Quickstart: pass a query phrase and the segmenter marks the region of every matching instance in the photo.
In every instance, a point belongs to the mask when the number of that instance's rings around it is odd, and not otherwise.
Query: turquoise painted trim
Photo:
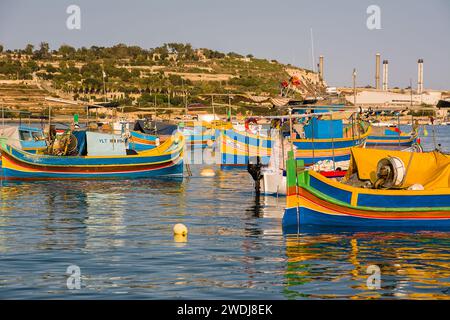
[[[158,138],[157,136],[143,133],[135,131],[130,131],[131,136],[134,137],[149,141],[155,142]]]

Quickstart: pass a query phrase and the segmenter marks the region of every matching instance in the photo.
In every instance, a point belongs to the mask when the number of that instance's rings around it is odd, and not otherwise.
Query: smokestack
[[[380,55],[378,52],[376,55],[376,65],[375,82],[375,86],[378,91],[380,88]]]
[[[388,91],[388,60],[383,60],[383,91]]]
[[[417,92],[418,94],[422,94],[423,90],[423,59],[419,59],[418,62],[418,85]]]
[[[319,58],[319,75],[322,80],[324,79],[324,75],[323,71],[324,65],[324,58],[322,54]]]

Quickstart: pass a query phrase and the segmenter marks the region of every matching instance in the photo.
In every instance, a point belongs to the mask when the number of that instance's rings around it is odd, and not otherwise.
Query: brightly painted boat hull
[[[287,184],[287,203],[282,222],[284,229],[296,229],[303,225],[374,228],[379,227],[419,227],[423,228],[450,227],[450,188],[444,187],[440,184],[438,188],[429,190],[383,190],[358,188],[327,179],[316,172],[299,171],[297,176],[297,168],[303,166],[302,162],[296,163],[291,155],[288,161]],[[436,163],[442,163],[439,169],[440,174],[434,175],[430,170],[430,174],[443,183],[448,180],[445,175],[448,170],[449,163],[443,155]],[[424,162],[419,159],[419,164]],[[430,158],[436,158],[432,154]],[[424,154],[423,159],[428,156]]]
[[[95,172],[92,170],[89,172],[77,173],[53,171],[26,171],[22,168],[18,170],[3,167],[3,175],[6,180],[55,180],[68,179],[72,180],[99,179],[128,179],[147,178],[163,176],[183,176],[183,162],[179,161],[178,163],[175,162],[168,166],[162,167],[145,168],[137,170],[131,170],[108,172]]]
[[[269,137],[258,135],[250,134],[246,132],[239,132],[235,130],[225,130],[221,136],[220,148],[221,156],[222,166],[245,166],[250,161],[254,161],[257,156],[260,156],[262,164],[267,164],[270,159],[273,140]],[[350,160],[351,147],[363,147],[370,132],[369,130],[363,134],[351,137],[330,139],[332,138],[322,139],[292,139],[293,145],[296,147],[295,156],[297,160],[303,160],[306,165],[312,165],[320,161],[331,160],[337,162]]]
[[[411,211],[405,212],[405,217],[397,217],[393,216],[389,217],[386,212],[386,217],[369,217],[372,212],[366,211],[352,212],[352,215],[341,210],[335,210],[312,203],[304,198],[300,200],[303,204],[298,207],[298,214],[297,211],[297,206],[286,208],[284,214],[282,222],[283,226],[286,230],[295,230],[299,225],[323,226],[346,227],[361,227],[368,228],[391,227],[397,227],[402,228],[409,227],[413,228],[420,227],[427,228],[450,227],[450,212],[445,212],[448,218],[427,218],[425,212]],[[413,218],[418,216],[422,218]]]
[[[402,136],[398,137],[392,136],[369,136],[366,142],[367,146],[388,147],[392,146],[411,147],[414,142],[415,142],[417,137],[415,136]]]
[[[33,155],[9,146],[2,149],[3,175],[4,179],[20,179],[18,180],[41,179],[126,179],[143,178],[161,176],[181,176],[183,173],[183,155],[184,139],[181,137],[179,142],[175,144],[171,138],[158,148],[144,152],[138,155],[120,156],[114,156],[84,157]]]
[[[391,128],[383,129],[377,128],[369,136],[366,143],[367,146],[386,147],[396,147],[394,146],[403,147],[411,147],[413,143],[415,143],[418,137],[418,131],[416,130],[409,133],[404,133],[400,131],[396,128]]]

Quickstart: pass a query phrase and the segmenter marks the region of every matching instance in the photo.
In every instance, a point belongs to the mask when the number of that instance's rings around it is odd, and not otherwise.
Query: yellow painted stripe
[[[358,192],[352,192],[351,200],[350,204],[353,206],[357,206],[358,198]]]
[[[287,197],[287,208],[294,208],[298,206],[301,208],[306,208],[315,211],[327,214],[334,215],[338,215],[342,216],[343,214],[337,212],[319,205],[303,197],[295,195],[292,195]]]

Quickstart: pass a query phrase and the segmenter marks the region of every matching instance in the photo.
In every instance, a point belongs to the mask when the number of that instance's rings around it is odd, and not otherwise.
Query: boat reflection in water
[[[319,232],[303,229],[300,234],[286,235],[286,250],[287,262],[286,266],[284,296],[289,299],[320,299],[324,298],[349,299],[368,299],[372,298],[393,299],[450,299],[450,241],[449,232],[440,231],[394,232],[337,232],[323,230]],[[370,266],[380,267],[380,289],[368,287],[375,284],[368,278],[374,273],[366,268]]]

